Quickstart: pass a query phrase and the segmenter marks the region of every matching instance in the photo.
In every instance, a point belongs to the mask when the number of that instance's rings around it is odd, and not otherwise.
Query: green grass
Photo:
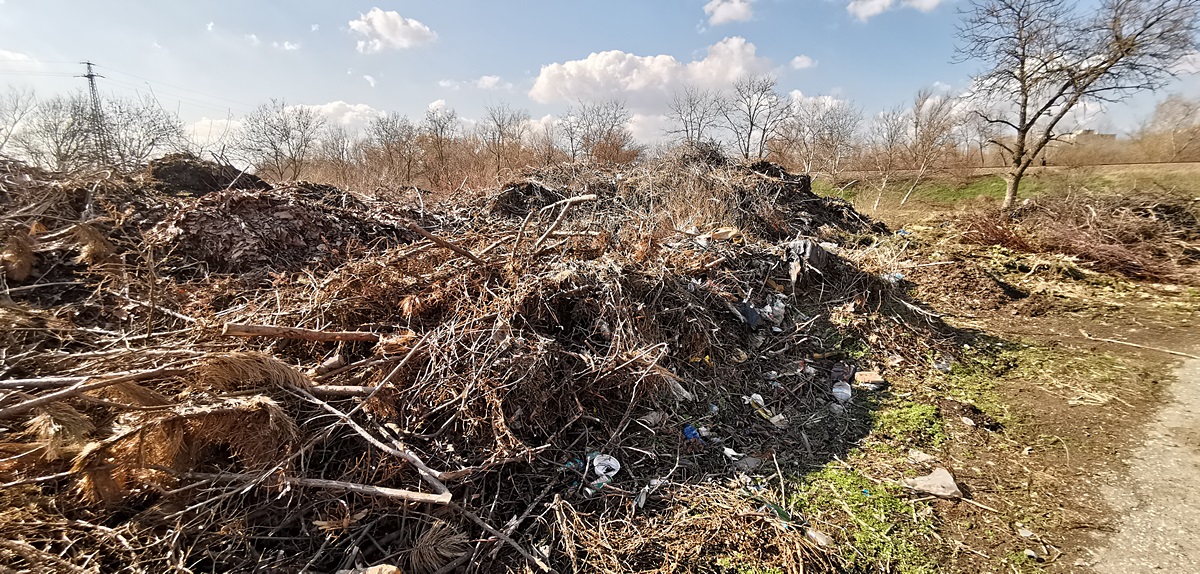
[[[845,572],[872,572],[887,571],[902,574],[922,574],[936,572],[936,566],[917,545],[916,541],[930,539],[934,531],[932,520],[914,512],[913,505],[906,500],[899,486],[888,484],[877,484],[855,471],[831,465],[795,481],[791,489],[790,506],[800,511],[819,529],[829,529],[823,523],[845,524],[846,539],[839,540],[839,554]],[[835,539],[839,539],[839,532],[828,532]]]
[[[945,427],[936,407],[932,405],[909,402],[904,402],[893,406],[885,407],[875,415],[874,431],[880,439],[885,439],[889,444],[916,447],[939,447],[946,439]]]

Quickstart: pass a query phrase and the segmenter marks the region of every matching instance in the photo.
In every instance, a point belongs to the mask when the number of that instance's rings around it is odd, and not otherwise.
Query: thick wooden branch
[[[414,222],[408,220],[407,227],[411,230],[440,246],[451,250],[460,255],[465,257],[482,266],[486,266],[485,262],[471,252],[460,246],[447,240],[437,237],[425,230]]]
[[[340,341],[378,342],[381,338],[377,334],[369,332],[345,331],[323,331],[292,327],[285,327],[231,323],[226,323],[223,328],[221,334],[225,336],[248,337],[267,337],[325,342]]]

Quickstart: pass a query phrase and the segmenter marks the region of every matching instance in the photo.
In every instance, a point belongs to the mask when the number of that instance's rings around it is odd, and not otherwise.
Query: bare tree
[[[418,127],[410,121],[408,117],[394,112],[375,118],[367,127],[367,157],[371,163],[382,167],[383,171],[382,177],[386,180],[400,179],[404,184],[410,184],[419,173],[423,152],[419,138],[420,133]]]
[[[902,164],[905,148],[905,143],[908,124],[905,111],[899,107],[881,113],[872,121],[868,129],[868,156],[879,180],[878,193],[873,207],[876,211],[891,179]]]
[[[527,130],[530,117],[528,111],[514,109],[505,103],[485,107],[486,117],[480,127],[482,139],[489,154],[495,161],[497,176],[502,171],[515,156],[519,155],[522,141]]]
[[[272,99],[270,103],[261,105],[245,118],[240,135],[239,144],[247,159],[263,174],[281,180],[299,178],[326,122],[314,109],[303,106],[287,106],[284,101]]]
[[[1055,126],[1082,101],[1115,102],[1139,91],[1160,89],[1174,75],[1179,59],[1197,50],[1197,10],[1200,0],[1101,0],[1100,5],[1078,5],[1070,0],[974,0],[958,30],[960,61],[982,61],[988,68],[974,77],[978,93],[1009,104],[998,113],[985,115],[987,122],[1008,128],[1007,136],[993,140],[1007,158],[1005,209],[1014,206],[1022,176],[1055,135]]]
[[[325,167],[333,171],[333,176],[340,185],[344,186],[349,182],[358,162],[360,146],[353,135],[342,124],[328,124],[323,130],[319,137],[316,156]]]
[[[10,86],[0,97],[0,153],[2,153],[23,120],[35,109],[37,102],[35,95],[31,90],[20,89],[15,86]]]
[[[712,139],[710,134],[720,120],[722,102],[719,94],[687,83],[681,90],[674,92],[669,106],[672,125],[666,133],[684,143],[691,144],[706,143]]]
[[[587,154],[592,161],[613,162],[625,161],[628,152],[634,149],[633,137],[628,127],[632,115],[621,100],[609,99],[597,102],[581,102],[566,113],[564,120],[564,131],[569,140],[569,146],[573,153],[581,152]]]
[[[1142,145],[1153,142],[1158,160],[1177,161],[1184,157],[1186,153],[1192,150],[1200,139],[1200,99],[1189,99],[1177,94],[1173,94],[1157,105],[1148,123],[1136,135]]]
[[[108,99],[104,101],[102,118],[108,138],[108,163],[120,169],[131,170],[140,167],[153,157],[187,148],[183,122],[179,117],[163,108],[154,97],[144,96],[136,99]]]
[[[57,171],[71,171],[90,163],[94,156],[93,141],[90,136],[91,116],[88,98],[79,92],[74,92],[68,95],[52,97],[38,102],[33,111],[28,114],[13,139],[16,149],[26,158],[40,167]]]
[[[451,164],[451,147],[460,132],[460,126],[457,114],[452,108],[429,108],[421,125],[421,134],[422,148],[428,160],[430,181],[436,185],[449,186],[453,184],[450,180]]]
[[[786,150],[785,154],[793,158],[808,174],[824,173],[835,177],[840,172],[847,157],[854,153],[859,130],[862,122],[862,111],[851,102],[827,97],[814,97],[794,100],[778,131],[780,144]]]
[[[529,127],[526,131],[529,140],[528,145],[536,162],[543,166],[553,164],[560,153],[556,144],[560,129],[558,120],[550,120],[536,124],[529,122]]]
[[[767,152],[767,144],[776,134],[788,111],[787,102],[776,93],[776,78],[769,76],[749,76],[737,80],[734,84],[732,93],[725,98],[721,111],[725,126],[733,136],[738,152],[744,159],[763,158]]]
[[[911,167],[916,173],[908,191],[899,204],[904,205],[927,173],[953,151],[953,135],[958,121],[954,111],[954,101],[948,97],[936,95],[931,88],[922,88],[916,94],[907,117],[910,123],[905,144]]]

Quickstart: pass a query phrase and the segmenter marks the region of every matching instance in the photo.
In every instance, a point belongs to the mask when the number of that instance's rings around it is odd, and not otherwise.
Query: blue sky
[[[0,0],[0,85],[29,86],[44,95],[83,87],[81,59],[96,61],[103,92],[124,95],[150,91],[190,123],[241,115],[270,98],[285,98],[289,103],[319,106],[332,119],[355,127],[380,110],[395,110],[417,119],[432,102],[443,101],[466,118],[480,117],[486,104],[502,102],[528,109],[535,118],[561,111],[574,100],[617,95],[626,99],[635,114],[635,133],[644,138],[655,137],[671,90],[687,82],[719,88],[744,72],[775,73],[782,91],[851,99],[869,114],[905,102],[921,87],[936,85],[950,93],[965,89],[976,66],[952,63],[960,0],[708,0],[510,1],[282,2],[212,0],[204,2]],[[1096,125],[1116,132],[1131,129],[1165,93],[1109,109]],[[1200,95],[1200,84],[1193,76],[1176,84],[1172,91]]]

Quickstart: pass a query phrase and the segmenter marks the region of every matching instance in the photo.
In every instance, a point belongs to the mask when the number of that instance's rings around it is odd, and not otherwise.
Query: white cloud
[[[714,26],[730,22],[743,21],[749,20],[753,15],[753,10],[751,5],[754,0],[711,0],[703,8],[705,13],[709,17],[708,21],[710,25]]]
[[[363,75],[362,78],[368,83],[370,87],[374,88],[376,85],[376,81],[374,77],[370,75]]]
[[[511,89],[513,87],[511,83],[503,82],[501,76],[491,75],[483,75],[474,82],[477,88],[485,90]]]
[[[686,82],[709,88],[723,88],[745,75],[769,71],[771,62],[757,56],[755,45],[735,35],[710,46],[704,58],[683,64],[671,55],[640,56],[616,50],[590,54],[586,59],[543,65],[529,94],[532,99],[540,103],[577,101],[613,97],[623,99],[635,110],[660,109],[672,92]]]
[[[928,12],[936,8],[944,0],[903,0],[904,5],[915,9],[921,12]]]
[[[646,114],[634,113],[631,116],[628,126],[631,134],[637,141],[645,143],[651,143],[660,141],[665,138],[665,130],[671,126],[671,121],[666,115],[658,114]]]
[[[891,9],[895,6],[895,0],[851,0],[847,6],[847,10],[859,20],[864,21]],[[921,12],[930,12],[939,6],[944,0],[900,0],[900,6],[914,9]]]
[[[288,107],[301,107],[313,110],[325,118],[329,123],[341,125],[352,133],[362,130],[374,119],[383,115],[385,113],[366,104],[351,104],[344,101],[335,101],[323,104],[290,106]]]
[[[402,17],[397,11],[384,11],[375,6],[366,15],[360,14],[360,18],[349,22],[350,30],[366,38],[357,42],[357,51],[366,54],[377,53],[387,49],[406,49],[431,42],[437,38],[437,34],[426,25],[414,19]]]
[[[446,108],[446,101],[443,99],[439,99],[433,101],[428,104],[427,109],[432,110],[441,110]]]
[[[214,29],[214,22],[211,21],[207,23],[206,28],[207,31],[212,32]]]
[[[438,86],[442,88],[456,91],[462,87],[460,83],[454,80],[448,79],[443,79],[438,82]]]
[[[301,45],[298,43],[294,43],[289,41],[285,41],[281,43],[276,41],[277,42],[272,42],[272,47],[286,51],[295,51],[300,49]]]
[[[793,69],[800,70],[814,67],[818,63],[813,59],[806,55],[798,55],[791,60],[790,65]]]
[[[251,45],[256,47],[260,45],[261,41],[256,34],[248,34],[243,37],[249,41]]]
[[[244,123],[240,120],[227,118],[217,119],[211,119],[207,117],[203,118],[191,124],[187,128],[191,136],[191,140],[202,146],[207,146],[231,140]]]
[[[312,24],[310,29],[311,29],[312,32],[315,32],[319,31],[320,28],[319,24]]]

